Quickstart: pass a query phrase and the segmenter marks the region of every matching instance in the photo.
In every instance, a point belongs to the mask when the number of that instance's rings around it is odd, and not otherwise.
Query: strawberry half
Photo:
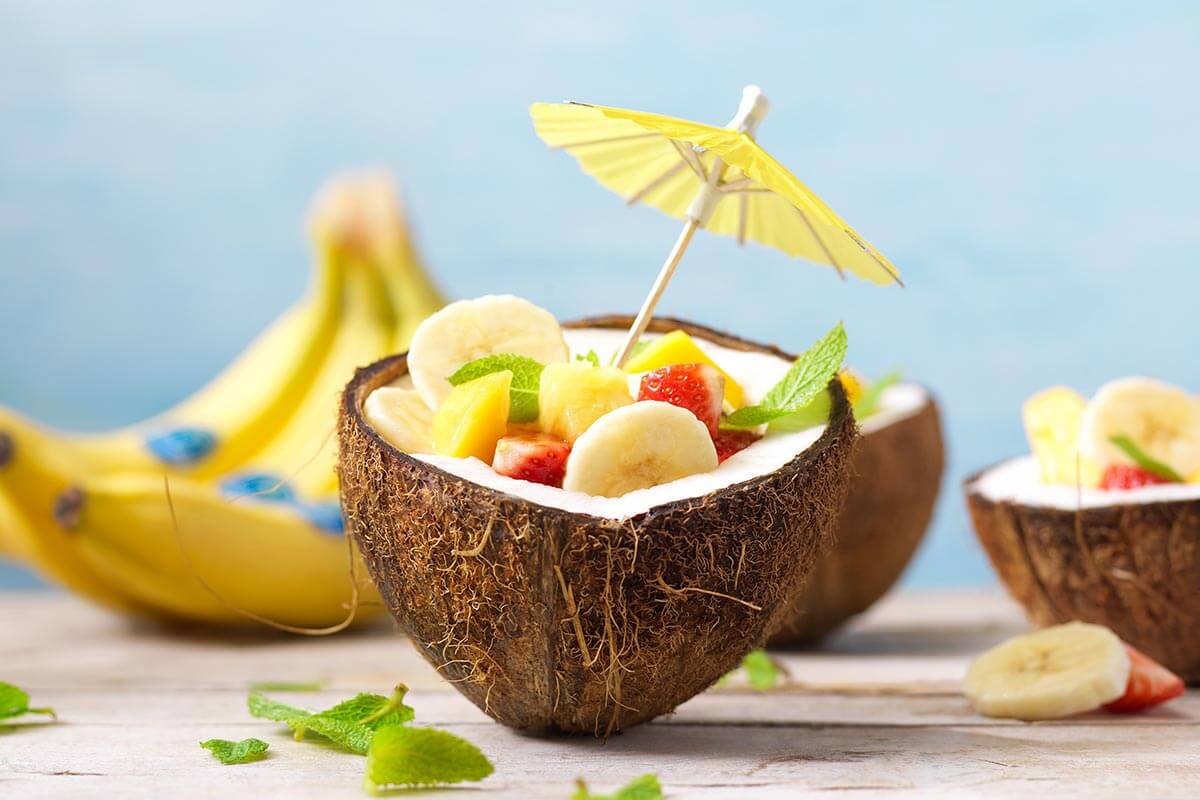
[[[714,437],[714,445],[716,449],[719,465],[736,453],[747,448],[761,437],[752,431],[744,430],[719,430]]]
[[[1160,704],[1181,695],[1184,690],[1184,683],[1180,677],[1131,646],[1125,645],[1131,664],[1131,671],[1125,694],[1116,700],[1103,706],[1106,710],[1119,713],[1132,713]]]
[[[1142,467],[1120,464],[1114,464],[1107,467],[1102,476],[1099,488],[1106,490],[1127,490],[1152,485],[1171,483],[1172,482]]]
[[[492,467],[499,474],[518,479],[561,488],[566,464],[571,448],[568,443],[544,432],[501,437],[497,442]]]
[[[666,366],[647,373],[642,378],[637,399],[662,401],[689,410],[708,427],[711,436],[717,436],[724,395],[724,379],[718,370],[706,364],[691,363]]]

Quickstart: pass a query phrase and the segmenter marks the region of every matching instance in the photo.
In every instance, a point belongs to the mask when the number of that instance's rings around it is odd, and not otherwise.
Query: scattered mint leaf
[[[843,325],[839,322],[835,327],[797,359],[782,379],[768,391],[760,404],[741,408],[725,419],[723,424],[728,427],[739,428],[755,427],[801,411],[826,387],[844,361],[847,345],[847,338]]]
[[[747,654],[743,659],[738,668],[732,671],[721,678],[719,683],[724,684],[739,673],[743,673],[749,685],[757,691],[765,691],[775,687],[787,674],[786,668],[776,661],[763,649],[757,649]]]
[[[299,741],[309,732],[316,733],[356,753],[364,754],[368,752],[375,732],[383,727],[405,724],[414,718],[414,710],[403,702],[408,687],[398,685],[390,698],[375,694],[362,693],[325,711],[285,720]]]
[[[56,715],[53,709],[44,707],[30,707],[29,703],[30,699],[28,693],[16,686],[5,682],[0,682],[0,721],[30,714],[46,715],[56,719]]]
[[[295,682],[283,681],[257,681],[249,683],[249,689],[258,692],[272,691],[287,692],[319,692],[325,687],[322,681]]]
[[[594,349],[590,349],[586,354],[576,354],[575,359],[577,361],[586,361],[597,367],[601,366],[601,364],[599,356]]]
[[[1165,480],[1183,483],[1184,479],[1181,475],[1168,465],[1153,458],[1146,453],[1128,436],[1123,434],[1110,437],[1109,441],[1120,449],[1140,467]]]
[[[200,746],[210,751],[215,758],[225,765],[242,764],[259,760],[263,757],[269,746],[267,742],[254,738],[248,738],[237,742],[223,739],[212,739],[201,742]]]
[[[853,407],[855,417],[859,422],[876,413],[883,395],[886,390],[901,381],[901,375],[898,371],[894,371],[871,383],[863,392]]]
[[[764,649],[757,649],[747,654],[742,660],[741,667],[745,672],[750,686],[756,690],[763,691],[770,689],[777,685],[783,676],[783,672],[779,666]]]
[[[471,743],[451,733],[433,728],[393,725],[379,729],[375,734],[368,752],[364,789],[371,794],[378,794],[391,788],[433,785],[482,780],[493,772],[494,767],[483,753]]]
[[[531,358],[508,353],[486,356],[469,362],[458,369],[447,379],[454,387],[493,373],[503,371],[510,371],[513,376],[510,391],[510,405],[509,420],[513,422],[528,422],[536,420],[538,416],[538,392],[543,365]]]
[[[247,705],[250,713],[253,717],[282,722],[287,722],[294,719],[310,716],[312,712],[271,699],[256,691],[252,691],[247,698]]]
[[[582,779],[576,780],[577,790],[571,795],[571,800],[663,800],[662,788],[658,777],[654,774],[646,774],[636,778],[615,792],[607,795],[600,795],[591,793]]]

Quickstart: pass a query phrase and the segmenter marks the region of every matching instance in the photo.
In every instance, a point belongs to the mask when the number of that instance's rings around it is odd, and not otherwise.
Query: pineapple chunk
[[[1085,488],[1094,488],[1100,483],[1101,467],[1090,459],[1079,454],[1078,441],[1081,418],[1088,401],[1068,387],[1056,386],[1044,390],[1030,397],[1023,406],[1023,419],[1031,449],[1038,461],[1043,481],[1049,484],[1081,485]]]
[[[491,464],[497,441],[507,433],[512,375],[511,371],[500,371],[455,387],[439,407],[432,421],[431,435],[434,453],[458,457],[474,457]]]
[[[615,409],[633,402],[626,373],[614,367],[597,367],[585,362],[549,363],[541,373],[539,392],[539,427],[544,431],[572,443],[599,417]]]
[[[724,399],[734,410],[745,405],[744,391],[736,381],[709,357],[685,331],[675,330],[651,342],[625,363],[624,369],[629,372],[646,372],[663,367],[677,364],[700,363],[714,367],[725,378]]]

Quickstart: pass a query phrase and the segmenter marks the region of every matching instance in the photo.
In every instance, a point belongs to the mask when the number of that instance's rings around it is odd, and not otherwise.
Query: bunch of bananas
[[[310,227],[319,259],[310,295],[284,314],[208,386],[164,415],[128,428],[98,435],[64,435],[48,431],[0,407],[0,554],[25,562],[47,578],[108,607],[137,614],[218,623],[242,622],[248,613],[294,626],[328,626],[344,619],[351,592],[348,552],[337,495],[335,424],[338,395],[355,368],[405,348],[415,327],[443,303],[420,264],[392,184],[384,175],[368,174],[335,178],[316,199]],[[360,597],[378,600],[360,565]]]

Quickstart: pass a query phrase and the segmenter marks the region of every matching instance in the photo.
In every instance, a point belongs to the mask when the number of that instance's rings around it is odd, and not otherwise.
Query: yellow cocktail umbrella
[[[745,88],[738,112],[726,127],[716,127],[662,115],[580,103],[535,103],[530,109],[537,134],[550,146],[570,153],[586,172],[633,204],[642,201],[686,222],[653,286],[616,361],[622,365],[648,324],[654,308],[698,227],[736,237],[740,245],[749,239],[804,259],[834,267],[840,274],[851,273],[877,284],[901,283],[897,269],[787,169],[770,156],[754,139],[755,130],[768,111],[768,100],[756,85]]]

